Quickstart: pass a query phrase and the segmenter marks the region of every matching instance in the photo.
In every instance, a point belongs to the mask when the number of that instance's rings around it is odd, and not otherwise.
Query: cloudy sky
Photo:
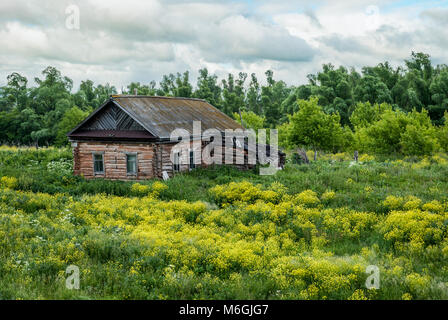
[[[164,74],[190,70],[193,81],[197,76],[197,70],[204,67],[223,78],[227,73],[254,72],[261,78],[265,70],[272,69],[276,78],[295,85],[305,83],[307,74],[317,72],[323,63],[359,67],[365,65],[373,65],[386,60],[397,66],[414,51],[422,51],[431,55],[435,64],[448,62],[448,1],[330,0],[326,1],[282,0],[209,1],[165,0],[97,0],[65,1],[1,0],[0,5],[0,85],[5,85],[8,73],[18,72],[32,79],[48,65],[56,66],[65,75],[73,79],[77,89],[80,81],[88,78],[98,83],[111,83],[119,89],[131,81],[146,83],[152,80],[159,81]]]

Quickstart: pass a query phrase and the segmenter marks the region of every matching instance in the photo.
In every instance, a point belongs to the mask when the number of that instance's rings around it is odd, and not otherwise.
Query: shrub
[[[426,110],[423,109],[420,113],[415,110],[407,114],[401,111],[393,111],[387,108],[380,116],[378,121],[366,126],[357,127],[355,133],[355,147],[361,151],[382,154],[388,154],[401,153],[407,155],[429,155],[438,150],[439,146],[437,139],[436,130],[433,126]]]
[[[406,126],[406,130],[402,133],[400,142],[402,153],[405,155],[429,155],[438,150],[439,146],[433,130],[426,130],[421,127],[417,127],[414,125],[410,124]]]
[[[147,185],[143,185],[139,183],[135,183],[131,185],[131,190],[130,190],[132,194],[138,196],[142,196],[149,195],[150,191],[150,187]]]
[[[448,111],[445,111],[444,121],[444,125],[439,127],[437,131],[437,135],[438,141],[442,149],[446,152],[448,152]]]
[[[306,190],[302,192],[294,197],[294,200],[298,202],[297,203],[310,206],[313,206],[319,203],[320,201],[318,197],[317,196],[316,192],[315,192],[311,190]]]
[[[156,181],[151,185],[152,195],[157,196],[159,196],[159,194],[168,189],[168,186],[163,183],[159,181]]]
[[[17,179],[14,177],[12,177],[4,176],[0,178],[0,187],[8,188],[12,189],[16,188],[18,183],[17,184]]]

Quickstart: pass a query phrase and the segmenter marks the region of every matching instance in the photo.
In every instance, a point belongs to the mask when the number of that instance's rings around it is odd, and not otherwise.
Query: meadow
[[[362,153],[359,163],[353,162],[348,154],[323,155],[308,165],[292,163],[291,158],[284,169],[273,176],[260,176],[256,169],[244,172],[228,167],[201,169],[179,175],[167,181],[126,182],[83,179],[72,175],[72,157],[70,148],[44,148],[40,149],[0,147],[0,299],[448,299],[448,155],[440,153],[432,156],[379,158]],[[80,290],[70,290],[65,287],[66,271],[68,265],[77,265],[80,271]],[[377,266],[380,271],[380,289],[366,288],[366,268],[371,265]]]

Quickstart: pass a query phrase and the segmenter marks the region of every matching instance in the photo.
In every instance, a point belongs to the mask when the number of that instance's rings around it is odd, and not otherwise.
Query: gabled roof
[[[151,134],[155,137],[162,139],[166,139],[170,137],[171,132],[180,128],[187,130],[192,134],[192,129],[193,121],[201,121],[201,131],[213,128],[223,132],[227,129],[243,129],[238,123],[207,102],[200,99],[167,97],[149,96],[113,95],[108,101],[96,110],[73,130],[67,136],[74,137],[77,130],[82,128],[85,123],[107,105],[113,103],[121,109]]]

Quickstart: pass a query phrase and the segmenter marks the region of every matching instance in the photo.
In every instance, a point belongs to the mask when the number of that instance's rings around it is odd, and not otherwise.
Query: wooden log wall
[[[128,143],[106,142],[76,142],[77,147],[73,147],[74,157],[74,174],[81,175],[88,179],[93,178],[104,178],[114,180],[140,180],[149,179],[154,177],[154,144],[150,143]],[[128,175],[126,167],[126,153],[137,153],[137,175]],[[103,153],[104,165],[104,174],[95,174],[93,168],[93,153]]]
[[[119,142],[93,142],[80,141],[72,143],[74,164],[74,174],[83,176],[88,179],[95,178],[104,178],[114,180],[141,180],[155,178],[162,178],[163,171],[166,171],[170,177],[173,176],[173,164],[171,160],[171,155],[172,149],[175,144],[169,143],[141,143]],[[247,152],[239,148],[229,148],[222,146],[222,164],[225,165],[225,159],[233,159],[233,166],[243,170],[253,167],[253,164],[248,164]],[[126,168],[126,153],[137,153],[137,175],[128,175]],[[104,174],[95,174],[93,168],[93,153],[103,153],[104,165]],[[184,153],[180,160],[180,171],[189,171],[189,153]],[[196,163],[196,167],[205,167],[209,166],[203,160],[199,163]],[[202,142],[200,153],[209,142]],[[193,144],[190,144],[190,148],[193,148]]]

